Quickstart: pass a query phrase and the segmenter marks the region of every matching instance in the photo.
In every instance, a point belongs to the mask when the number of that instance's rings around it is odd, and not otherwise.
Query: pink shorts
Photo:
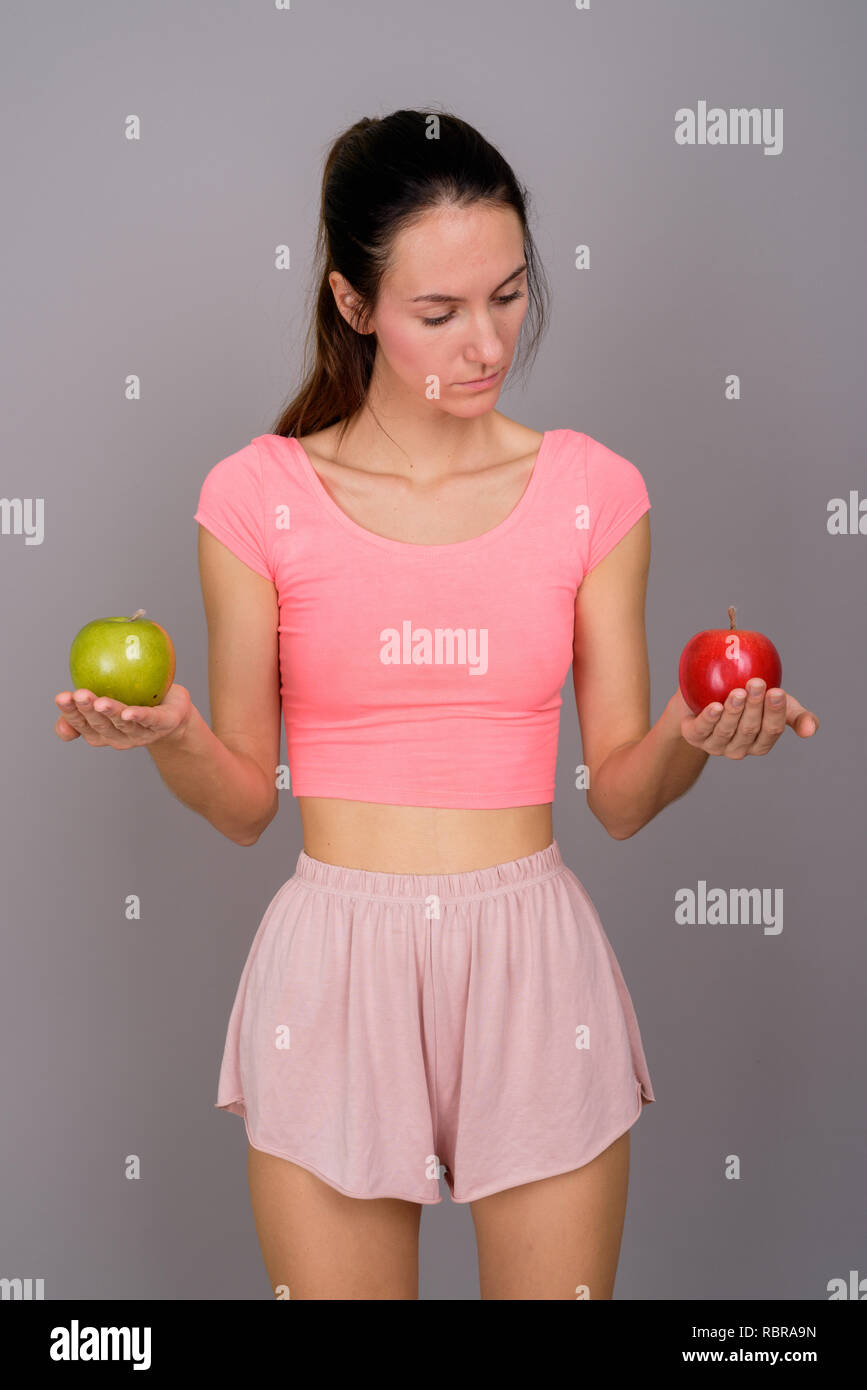
[[[563,860],[556,839],[546,849],[510,862],[456,874],[397,874],[331,865],[300,852],[295,873],[272,898],[254,937],[232,1007],[215,1106],[243,1117],[250,1145],[302,1166],[348,1197],[397,1198],[427,1204],[442,1202],[438,1179],[444,1175],[453,1201],[461,1203],[583,1166],[631,1127],[654,1096],[631,998],[591,898]]]

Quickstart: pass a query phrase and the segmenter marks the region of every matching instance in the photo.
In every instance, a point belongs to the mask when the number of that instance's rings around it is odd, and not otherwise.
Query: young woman
[[[441,1201],[438,1178],[473,1211],[483,1299],[611,1299],[626,1208],[630,1127],[654,1095],[629,992],[593,904],[552,837],[552,811],[561,686],[572,665],[590,808],[615,840],[630,837],[696,780],[708,757],[767,753],[788,723],[805,738],[818,722],[781,690],[739,692],[694,718],[677,690],[652,728],[643,612],[650,551],[647,490],[637,468],[596,440],[568,427],[535,432],[495,410],[529,308],[534,352],[544,320],[542,280],[522,190],[501,154],[459,118],[404,110],[356,124],[335,142],[324,166],[313,370],[273,428],[210,469],[195,513],[208,632],[212,729],[177,684],[156,709],[131,709],[81,690],[60,695],[59,737],[118,747],[146,745],[172,792],[237,844],[253,845],[278,811],[281,701],[304,844],[295,873],[273,896],[254,938],[231,1012],[216,1105],[245,1118],[253,1212],[268,1274],[277,1296],[306,1299],[416,1299],[420,1206]]]

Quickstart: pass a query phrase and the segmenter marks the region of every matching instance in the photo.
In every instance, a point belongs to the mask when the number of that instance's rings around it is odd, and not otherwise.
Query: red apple
[[[684,699],[694,714],[698,714],[708,705],[715,702],[724,703],[729,693],[735,688],[746,688],[746,682],[753,677],[765,680],[767,689],[780,687],[782,672],[780,654],[768,637],[757,631],[735,629],[736,608],[729,606],[730,629],[707,629],[693,636],[682,651],[679,664],[679,686]]]

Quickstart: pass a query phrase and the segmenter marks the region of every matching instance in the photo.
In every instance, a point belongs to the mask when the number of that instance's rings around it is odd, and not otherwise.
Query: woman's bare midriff
[[[553,838],[551,803],[506,809],[446,809],[359,802],[328,798],[298,797],[305,850],[312,858],[348,867],[396,873],[456,873],[489,866],[530,855],[549,846]]]
[[[305,852],[314,859],[347,867],[394,873],[457,873],[490,866],[526,856],[548,847],[553,839],[552,803],[497,809],[430,808],[307,796],[298,798]],[[498,525],[517,505],[527,487],[543,436],[496,413],[503,434],[494,460],[481,463],[475,488],[472,474],[457,476],[430,493],[411,487],[407,480],[340,464],[352,459],[355,449],[347,441],[335,459],[336,426],[299,438],[319,477],[337,505],[358,524],[375,533],[414,544],[444,544],[482,534]],[[443,525],[451,514],[456,524],[444,537]]]

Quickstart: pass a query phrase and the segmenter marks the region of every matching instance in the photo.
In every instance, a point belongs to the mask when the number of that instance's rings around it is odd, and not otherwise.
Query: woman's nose
[[[481,364],[495,370],[501,361],[503,354],[503,345],[500,337],[491,324],[483,327],[478,325],[475,332],[471,331],[468,336],[464,351],[464,357],[467,362],[473,364]]]

